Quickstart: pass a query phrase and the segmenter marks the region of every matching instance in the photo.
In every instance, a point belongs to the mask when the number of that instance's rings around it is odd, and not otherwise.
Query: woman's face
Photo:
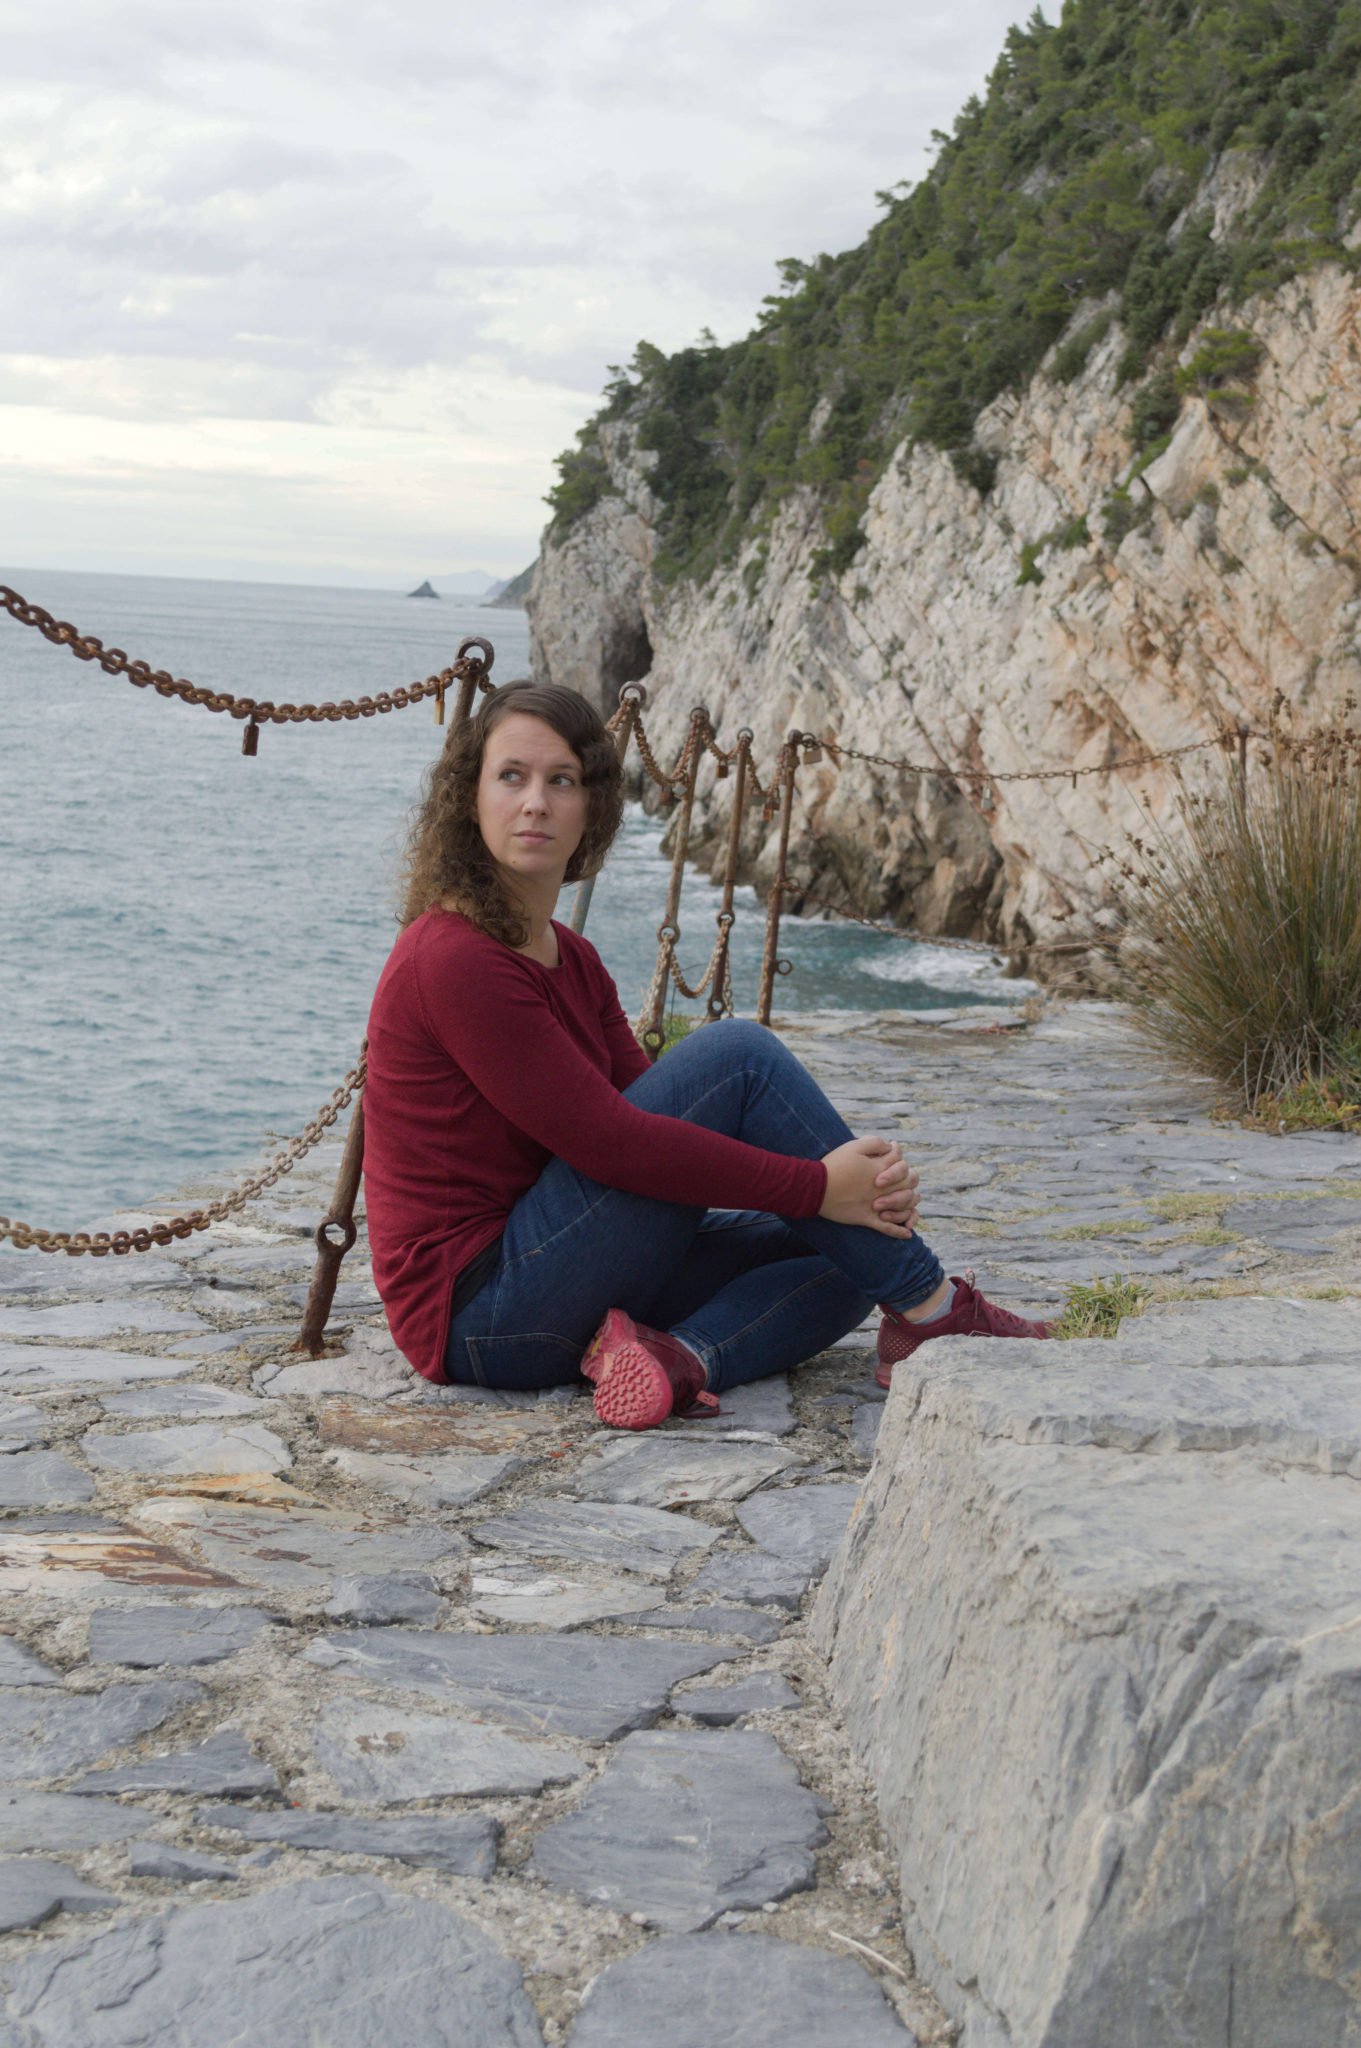
[[[566,741],[546,721],[518,711],[499,720],[486,741],[477,794],[477,820],[482,837],[496,864],[515,882],[559,883],[585,832],[589,799],[583,783],[581,762]]]

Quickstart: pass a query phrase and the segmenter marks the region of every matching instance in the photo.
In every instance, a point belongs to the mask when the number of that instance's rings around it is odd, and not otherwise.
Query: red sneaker
[[[595,1384],[594,1408],[598,1419],[609,1427],[636,1430],[654,1428],[673,1413],[711,1414],[720,1411],[717,1398],[705,1390],[703,1364],[678,1340],[635,1322],[622,1310],[611,1308],[584,1355],[580,1371]]]
[[[885,1308],[878,1336],[876,1382],[880,1387],[889,1388],[894,1365],[911,1356],[926,1340],[952,1334],[1021,1338],[1046,1339],[1051,1335],[1047,1324],[1026,1319],[987,1300],[974,1286],[974,1273],[970,1270],[964,1278],[951,1276],[956,1293],[950,1314],[925,1324],[914,1323],[900,1312]]]

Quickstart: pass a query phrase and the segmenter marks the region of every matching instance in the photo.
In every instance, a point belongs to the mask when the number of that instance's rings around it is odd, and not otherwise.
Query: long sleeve
[[[419,958],[417,985],[426,1029],[495,1111],[544,1149],[593,1179],[628,1192],[690,1205],[764,1209],[796,1218],[816,1215],[825,1195],[826,1173],[820,1162],[775,1154],[676,1118],[640,1111],[622,1097],[611,1075],[600,1070],[554,1006],[542,969],[489,942],[479,953],[475,972],[459,971],[448,952],[424,951]],[[609,1045],[610,1064],[620,1057],[615,1023]],[[639,1050],[637,1061],[623,1060],[639,1074],[648,1063]]]

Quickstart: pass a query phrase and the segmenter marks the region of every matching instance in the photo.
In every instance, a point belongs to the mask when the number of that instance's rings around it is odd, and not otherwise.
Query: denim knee
[[[701,1054],[725,1064],[769,1067],[794,1058],[774,1032],[750,1019],[724,1018],[705,1025],[701,1030],[691,1033],[678,1049],[695,1047]]]

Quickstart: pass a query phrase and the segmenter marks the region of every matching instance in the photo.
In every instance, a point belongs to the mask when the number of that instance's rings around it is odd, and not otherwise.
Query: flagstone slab
[[[850,1482],[810,1483],[779,1490],[742,1504],[736,1511],[739,1522],[758,1545],[781,1558],[805,1566],[814,1574],[825,1570],[842,1537],[858,1497],[859,1488]]]
[[[58,1452],[44,1450],[14,1452],[0,1458],[0,1508],[33,1507],[84,1503],[94,1497],[94,1483],[89,1474]]]
[[[17,1307],[0,1302],[0,1337],[17,1337],[94,1339],[126,1333],[161,1334],[196,1332],[208,1327],[198,1315],[183,1309],[174,1309],[151,1299],[125,1298],[101,1298],[45,1307]]]
[[[209,1331],[170,1347],[169,1356],[195,1358],[221,1355],[247,1347],[268,1350],[275,1339],[296,1337],[297,1324],[265,1324],[257,1323],[231,1329]]]
[[[873,1458],[878,1432],[883,1419],[884,1404],[865,1402],[857,1407],[852,1418],[852,1443],[857,1454],[868,1462]]]
[[[387,1623],[433,1621],[443,1602],[434,1578],[428,1573],[403,1572],[371,1576],[359,1574],[342,1575],[334,1583],[332,1598],[324,1610],[327,1617],[357,1624],[379,1625]]]
[[[465,1553],[467,1542],[454,1531],[374,1517],[348,1516],[304,1506],[280,1509],[178,1497],[164,1497],[145,1503],[138,1513],[143,1522],[172,1532],[209,1564],[234,1572],[250,1584],[312,1592],[329,1586],[336,1574],[375,1574],[418,1567]]]
[[[36,1927],[61,1910],[81,1913],[101,1910],[118,1905],[117,1897],[87,1884],[65,1865],[45,1859],[21,1857],[0,1860],[0,1932]]]
[[[727,1910],[753,1909],[813,1885],[814,1851],[827,1837],[816,1803],[773,1738],[760,1730],[631,1733],[622,1743],[574,1813],[542,1830],[535,1843],[530,1868],[545,1882],[621,1913],[640,1915],[669,1932],[690,1932],[706,1926]]]
[[[738,1638],[756,1644],[765,1644],[777,1638],[786,1624],[767,1609],[716,1605],[700,1606],[669,1606],[652,1608],[626,1618],[630,1625],[643,1628],[685,1631]]]
[[[800,1696],[778,1672],[758,1672],[732,1684],[678,1689],[672,1700],[673,1709],[710,1726],[727,1726],[750,1714],[795,1708],[801,1704]]]
[[[27,1850],[68,1851],[119,1842],[159,1824],[159,1816],[146,1808],[120,1805],[116,1800],[40,1790],[4,1790],[0,1790],[0,1851]]]
[[[97,1693],[56,1696],[46,1691],[0,1690],[0,1779],[16,1782],[50,1779],[87,1766],[112,1749],[129,1743],[202,1697],[202,1688],[192,1681],[155,1681],[143,1684],[114,1684]]]
[[[136,1763],[86,1773],[72,1788],[78,1794],[106,1794],[164,1792],[242,1798],[278,1796],[281,1788],[275,1769],[258,1759],[238,1731],[225,1728],[198,1744],[182,1750],[139,1759]]]
[[[93,1348],[0,1342],[0,1389],[12,1392],[97,1392],[103,1387],[151,1380],[172,1379],[191,1370],[189,1361]]]
[[[6,1455],[15,1451],[27,1449],[43,1442],[50,1431],[52,1420],[46,1411],[36,1406],[0,1397],[0,1454]]]
[[[757,1549],[742,1551],[724,1550],[706,1560],[687,1590],[687,1596],[694,1599],[709,1597],[745,1603],[774,1606],[795,1613],[815,1575],[814,1567],[804,1562]]]
[[[235,1831],[247,1840],[306,1850],[377,1857],[438,1869],[454,1875],[486,1880],[495,1872],[498,1835],[497,1823],[489,1814],[426,1814],[374,1819],[338,1812],[272,1812],[230,1807],[206,1807],[195,1812],[195,1826]]]
[[[167,1843],[140,1841],[129,1844],[129,1867],[131,1876],[181,1882],[236,1880],[249,1873],[245,1861],[228,1859]]]
[[[782,1374],[724,1390],[720,1397],[721,1409],[718,1415],[694,1426],[696,1436],[705,1431],[725,1436],[731,1432],[746,1431],[777,1436],[787,1435],[796,1427],[788,1376]]]
[[[238,1582],[198,1563],[162,1542],[104,1517],[68,1514],[30,1517],[21,1522],[0,1525],[0,1595],[32,1594],[83,1604],[125,1599],[146,1588],[189,1589],[233,1589]]]
[[[168,1289],[189,1285],[190,1273],[176,1261],[151,1254],[71,1258],[57,1254],[28,1259],[0,1258],[0,1297],[6,1300],[30,1295],[99,1294],[110,1296],[137,1290]]]
[[[720,1532],[696,1521],[647,1506],[586,1502],[552,1498],[477,1525],[471,1533],[480,1544],[522,1555],[573,1560],[628,1571],[656,1581],[668,1580],[679,1559],[716,1541]]]
[[[59,1686],[63,1683],[62,1674],[44,1662],[25,1646],[8,1635],[0,1637],[0,1686]]]
[[[865,1969],[854,1960],[801,1943],[759,1934],[713,1932],[655,1940],[627,1959],[610,1965],[588,1986],[567,2048],[700,2048],[726,2040],[756,2048],[778,2043],[780,2048],[916,2048],[916,2041]]]
[[[117,1664],[138,1670],[167,1666],[188,1667],[218,1662],[249,1646],[271,1618],[266,1612],[245,1606],[206,1608],[161,1604],[150,1606],[100,1608],[90,1617],[87,1652],[92,1662]]]
[[[210,1384],[145,1385],[101,1395],[101,1406],[105,1415],[124,1419],[169,1418],[184,1421],[204,1420],[257,1413],[268,1405],[259,1398]]]
[[[197,1473],[224,1475],[283,1471],[292,1466],[291,1451],[275,1433],[260,1423],[207,1421],[174,1425],[158,1430],[117,1433],[91,1429],[82,1440],[82,1450],[96,1468],[136,1475],[153,1475]]]
[[[427,1407],[414,1408],[405,1402],[381,1404],[343,1396],[323,1398],[316,1418],[321,1443],[339,1448],[424,1457],[449,1450],[482,1454],[513,1453],[540,1455],[571,1441],[570,1412],[559,1406],[538,1403],[519,1409],[459,1405],[433,1412]]]
[[[425,1508],[464,1506],[490,1493],[525,1464],[517,1455],[444,1452],[428,1456],[390,1456],[342,1448],[328,1452],[328,1462],[353,1481]]]
[[[387,2042],[435,2043],[457,2038],[459,2048],[542,2048],[542,2031],[517,1969],[474,1924],[447,1907],[392,1891],[375,1880],[348,1875],[284,1884],[240,1898],[176,1904],[164,1913],[121,1919],[110,1928],[34,1948],[7,1968],[9,2039],[29,2048],[144,2048],[235,2043],[282,2044],[325,2043],[325,2048],[378,2048]]]
[[[774,1446],[743,1442],[705,1441],[651,1433],[622,1439],[617,1436],[590,1449],[570,1483],[574,1494],[588,1499],[665,1508],[690,1502],[740,1499],[800,1461]]]
[[[529,1794],[579,1777],[585,1765],[567,1751],[484,1726],[480,1721],[453,1714],[422,1714],[378,1703],[332,1701],[321,1713],[313,1738],[313,1755],[343,1796],[371,1804],[398,1805],[439,1797]]]
[[[388,1399],[409,1390],[414,1371],[395,1351],[391,1360],[380,1360],[369,1354],[353,1357],[342,1355],[290,1363],[284,1358],[268,1361],[255,1372],[253,1383],[257,1391],[271,1398],[290,1396],[316,1397],[335,1394],[357,1396],[374,1400]]]
[[[543,1570],[541,1566],[505,1563],[473,1573],[469,1583],[470,1611],[490,1621],[566,1630],[611,1617],[631,1620],[636,1613],[651,1607],[656,1595],[654,1585],[624,1574],[575,1577]]]
[[[607,1742],[630,1730],[650,1725],[665,1708],[671,1687],[732,1657],[731,1650],[645,1638],[598,1638],[579,1635],[535,1636],[458,1635],[445,1632],[391,1629],[356,1631],[319,1638],[304,1653],[309,1661],[372,1686],[423,1692],[467,1713],[490,1716],[517,1729]]]
[[[1350,1231],[1354,1245],[1361,1242],[1361,1200],[1335,1196],[1281,1201],[1236,1202],[1223,1213],[1222,1227],[1265,1244],[1270,1248],[1299,1253],[1329,1252],[1339,1232]]]

